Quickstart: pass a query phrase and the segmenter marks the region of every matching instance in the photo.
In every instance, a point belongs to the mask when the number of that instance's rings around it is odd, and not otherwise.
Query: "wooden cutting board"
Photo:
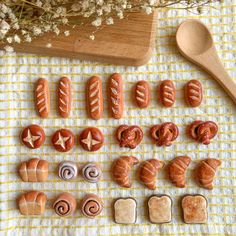
[[[20,44],[14,46],[15,50],[19,52],[30,53],[53,56],[65,57],[104,62],[114,64],[118,64],[136,66],[142,65],[148,62],[151,56],[155,41],[155,34],[156,28],[157,14],[156,12],[150,15],[139,13],[130,13],[124,20],[115,20],[115,25],[106,25],[95,33],[95,41],[88,38],[95,29],[90,23],[84,24],[84,26],[76,27],[70,30],[70,36],[66,37],[62,35],[58,36],[54,34],[50,33],[43,35],[43,36],[33,40],[33,42]],[[52,44],[51,48],[47,47],[48,43]]]

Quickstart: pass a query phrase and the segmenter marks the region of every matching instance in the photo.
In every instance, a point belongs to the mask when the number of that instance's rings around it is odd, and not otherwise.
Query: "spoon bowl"
[[[215,48],[213,39],[209,29],[199,20],[190,19],[183,22],[179,26],[176,34],[176,38],[177,46],[181,54],[189,60],[199,66],[207,72],[214,78],[219,82],[219,83],[226,91],[236,104],[236,85],[232,79],[229,76],[221,62],[217,54],[216,48]]]

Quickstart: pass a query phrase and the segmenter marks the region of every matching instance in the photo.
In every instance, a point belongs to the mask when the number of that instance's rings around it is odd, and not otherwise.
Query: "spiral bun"
[[[103,208],[103,203],[102,201],[97,195],[93,194],[87,194],[83,199],[81,203],[81,211],[83,215],[89,218],[93,218],[100,214],[102,212]]]
[[[85,180],[89,182],[94,183],[98,182],[102,177],[102,174],[100,166],[95,163],[92,162],[87,164],[83,167],[82,171],[82,175]]]
[[[76,177],[78,173],[78,171],[77,164],[75,162],[69,161],[64,161],[60,163],[58,169],[58,174],[61,179],[66,180],[70,180]]]
[[[57,215],[58,214],[60,216],[65,216],[72,215],[73,213],[76,209],[77,203],[75,197],[68,193],[62,193],[55,201],[53,205],[53,207]]]

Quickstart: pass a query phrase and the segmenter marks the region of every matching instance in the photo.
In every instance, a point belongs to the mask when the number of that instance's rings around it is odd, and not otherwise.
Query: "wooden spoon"
[[[214,45],[213,39],[209,30],[201,21],[195,20],[190,19],[183,22],[178,28],[176,36],[177,45],[179,50],[182,55],[192,62],[196,64],[202,68],[215,78],[226,91],[230,96],[236,104],[236,85],[232,79],[229,76],[221,62],[217,54],[216,49]]]

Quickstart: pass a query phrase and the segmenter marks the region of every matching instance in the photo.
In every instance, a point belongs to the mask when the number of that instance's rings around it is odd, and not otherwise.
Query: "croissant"
[[[137,158],[132,156],[123,156],[115,160],[112,168],[112,172],[114,180],[121,186],[126,188],[130,188],[132,184],[130,179],[129,174],[133,165],[135,165],[139,162]]]
[[[141,182],[145,184],[148,188],[152,190],[156,189],[156,175],[158,170],[164,167],[164,162],[156,159],[151,159],[146,161],[145,161],[140,168],[139,173],[139,177]]]
[[[221,165],[221,161],[217,159],[212,158],[208,158],[200,162],[199,166],[196,169],[196,178],[199,183],[202,187],[210,190],[213,189],[213,180],[216,173],[217,168]]]
[[[18,201],[18,203],[19,209],[22,215],[41,215],[44,213],[45,209],[46,202],[47,198],[45,194],[42,192],[36,191],[32,191],[21,195]]]
[[[186,186],[185,181],[185,174],[186,170],[189,165],[191,161],[191,158],[187,156],[180,156],[175,158],[171,161],[171,162],[169,166],[169,177],[172,182],[176,185],[176,187],[184,188]]]
[[[48,177],[48,162],[44,160],[41,160],[37,158],[33,158],[28,161],[23,162],[20,164],[18,172],[22,180],[26,182],[40,182],[45,181]]]

